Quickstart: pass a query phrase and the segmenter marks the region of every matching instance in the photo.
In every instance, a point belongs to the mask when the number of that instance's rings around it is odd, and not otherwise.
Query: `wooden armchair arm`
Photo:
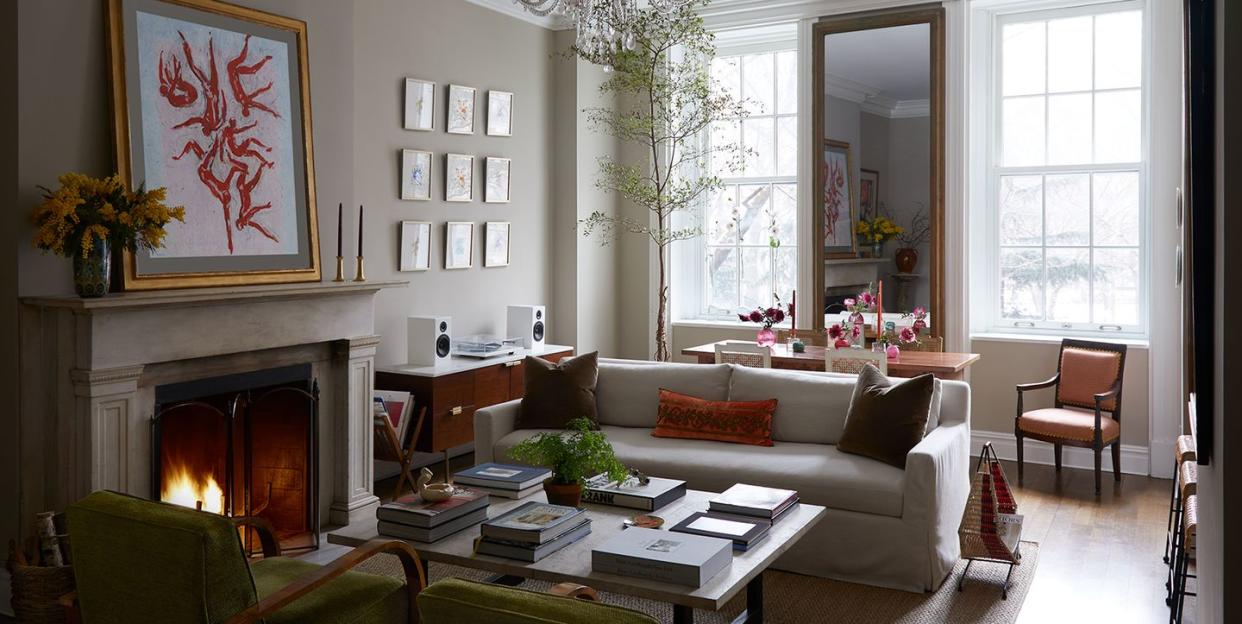
[[[1104,402],[1117,397],[1121,391],[1121,385],[1120,380],[1112,386],[1107,392],[1099,393],[1093,395],[1097,408],[1099,408],[1100,404]]]
[[[1060,374],[1058,373],[1051,378],[1041,382],[1022,384],[1017,384],[1016,389],[1019,394],[1026,391],[1030,391],[1052,387],[1058,383]]]
[[[595,602],[599,602],[598,591],[588,586],[568,582],[564,582],[552,586],[548,589],[548,593],[550,594]]]
[[[410,624],[417,624],[418,618],[416,599],[426,583],[425,571],[416,551],[404,541],[377,539],[368,541],[319,569],[302,577],[227,620],[225,624],[247,624],[256,622],[288,605],[295,600],[320,587],[371,557],[384,553],[396,555],[401,561],[405,574]]]
[[[236,527],[249,527],[255,530],[259,537],[264,558],[280,556],[281,552],[279,542],[275,536],[274,528],[268,519],[256,516],[239,516],[231,519]]]

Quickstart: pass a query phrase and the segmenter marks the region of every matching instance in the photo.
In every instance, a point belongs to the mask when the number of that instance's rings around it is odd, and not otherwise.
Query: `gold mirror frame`
[[[814,248],[814,290],[817,300],[813,329],[820,332],[825,329],[823,303],[825,253],[822,238],[824,216],[822,191],[824,187],[823,164],[825,87],[825,36],[832,34],[918,24],[929,24],[931,88],[930,99],[930,178],[931,182],[928,220],[931,228],[930,245],[930,294],[929,310],[932,321],[929,331],[932,336],[943,336],[944,204],[944,96],[945,65],[944,9],[938,6],[929,8],[886,10],[826,17],[813,24],[812,39],[814,112],[814,135],[817,140],[811,142],[815,172],[813,196],[814,211],[812,220],[816,241]],[[853,197],[857,197],[857,180],[852,189]]]

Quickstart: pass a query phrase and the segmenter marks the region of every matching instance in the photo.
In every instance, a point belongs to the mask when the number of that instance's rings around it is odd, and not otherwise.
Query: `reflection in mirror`
[[[934,322],[939,312],[940,260],[941,159],[935,157],[942,134],[939,100],[941,90],[939,13],[919,12],[828,19],[816,24],[816,106],[820,148],[818,154],[816,228],[823,238],[817,251],[817,287],[822,293],[824,327],[848,318],[847,300],[870,288],[876,295],[883,283],[884,324],[909,325],[913,319],[906,315],[921,307],[929,311],[927,322],[934,336],[940,333]],[[863,314],[870,333],[874,331],[875,311]]]

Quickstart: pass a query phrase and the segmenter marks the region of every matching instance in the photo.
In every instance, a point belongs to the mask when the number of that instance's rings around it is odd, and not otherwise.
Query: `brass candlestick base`
[[[364,270],[364,257],[360,255],[361,256],[357,256],[357,267],[355,276],[353,280],[359,282],[366,281]]]
[[[344,260],[342,256],[336,256],[336,267],[335,278],[332,280],[335,282],[345,282],[344,273],[344,267],[343,260]]]

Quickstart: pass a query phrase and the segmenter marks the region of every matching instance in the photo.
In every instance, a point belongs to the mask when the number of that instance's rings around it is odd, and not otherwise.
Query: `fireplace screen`
[[[317,472],[318,389],[307,364],[157,387],[153,425],[153,498],[226,516],[258,516],[270,521],[284,550],[317,549],[319,528]],[[248,552],[261,551],[257,537],[248,529],[242,537]]]

